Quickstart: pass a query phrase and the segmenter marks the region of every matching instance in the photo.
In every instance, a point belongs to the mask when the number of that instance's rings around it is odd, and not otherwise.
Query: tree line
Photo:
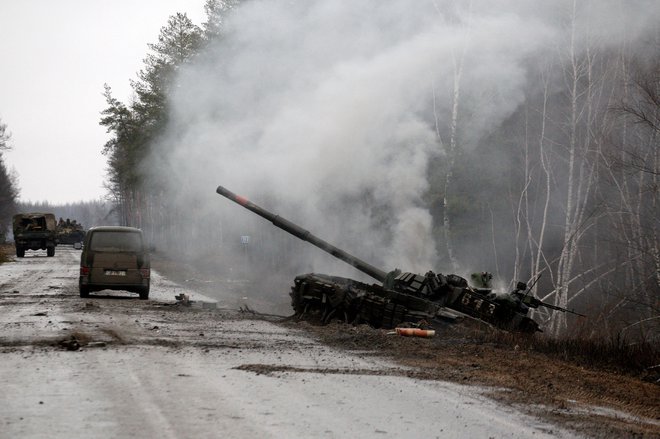
[[[438,148],[444,152],[442,165],[428,166],[429,189],[423,198],[433,217],[435,239],[443,268],[482,267],[504,280],[536,280],[532,293],[543,300],[565,308],[578,308],[589,314],[594,333],[604,326],[613,330],[648,333],[658,328],[660,301],[660,147],[660,37],[659,33],[631,48],[626,40],[606,48],[592,40],[578,41],[580,15],[590,11],[575,4],[567,12],[557,49],[529,71],[522,104],[501,124],[468,148],[470,103],[461,89],[464,72],[460,56],[454,60],[451,119],[441,122],[429,111],[428,124],[437,126]],[[224,23],[240,2],[209,0],[205,3],[206,21],[198,27],[183,12],[171,16],[147,54],[137,80],[131,82],[135,97],[128,103],[120,102],[107,84],[104,93],[107,104],[100,121],[111,136],[103,148],[109,167],[107,187],[121,224],[146,228],[153,238],[171,248],[185,248],[196,236],[196,228],[174,231],[189,215],[167,201],[177,196],[144,170],[145,160],[153,156],[159,140],[170,126],[170,97],[177,85],[177,73],[208,51],[209,44],[223,38]],[[584,323],[560,313],[536,315],[547,322],[552,334],[561,334]],[[274,231],[275,250],[255,256],[257,265],[274,266],[290,244]],[[212,230],[211,239],[222,239],[222,224]],[[506,172],[491,165],[500,162],[506,156]]]
[[[107,185],[109,193],[116,207],[122,224],[142,226],[145,222],[152,223],[153,217],[151,213],[160,190],[147,179],[141,165],[168,124],[168,96],[175,85],[176,75],[181,66],[189,62],[200,53],[208,42],[220,37],[224,17],[238,2],[234,1],[208,0],[205,5],[207,19],[201,27],[194,24],[185,13],[177,13],[169,18],[167,24],[161,29],[157,42],[148,45],[150,51],[144,59],[144,66],[138,73],[138,79],[130,81],[135,96],[128,105],[113,96],[111,87],[106,84],[104,90],[107,106],[103,111],[100,123],[112,135],[103,148],[103,154],[108,157],[109,171]]]
[[[103,225],[114,225],[118,224],[117,216],[113,205],[108,201],[99,200],[72,202],[61,204],[53,204],[45,201],[41,202],[26,202],[20,201],[16,203],[16,212],[46,212],[54,214],[56,219],[75,221],[86,230],[91,227]]]
[[[15,176],[7,169],[3,154],[6,151],[11,149],[11,135],[6,124],[0,119],[0,241],[4,241],[4,234],[11,224],[11,219],[16,209],[16,202],[19,194],[19,190]]]
[[[109,203],[100,200],[94,201],[83,201],[75,203],[66,203],[62,205],[57,205],[46,202],[23,202],[19,201],[20,192],[16,176],[7,169],[2,152],[12,149],[11,140],[11,135],[7,126],[0,119],[0,242],[4,242],[7,237],[7,232],[12,230],[12,217],[18,212],[46,212],[53,213],[58,218],[75,220],[86,228],[96,225],[119,223],[115,216],[114,207]]]

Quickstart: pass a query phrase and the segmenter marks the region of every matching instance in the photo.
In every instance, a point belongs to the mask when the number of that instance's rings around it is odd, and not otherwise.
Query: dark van
[[[141,230],[134,227],[104,226],[91,228],[85,236],[81,258],[79,283],[80,297],[88,297],[90,292],[107,289],[116,290],[123,290],[139,294],[140,299],[146,300],[149,296],[150,280],[150,259],[143,238]]]

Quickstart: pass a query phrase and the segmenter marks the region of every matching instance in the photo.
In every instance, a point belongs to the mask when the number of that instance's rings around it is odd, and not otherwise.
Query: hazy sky
[[[147,44],[156,42],[161,27],[165,25],[169,16],[183,11],[199,26],[204,19],[203,0],[0,0],[0,118],[12,134],[13,151],[5,154],[6,164],[18,174],[21,200],[57,203],[96,199],[106,194],[103,184],[106,171],[106,157],[100,153],[108,136],[99,124],[100,113],[105,107],[102,84],[107,83],[113,88],[114,96],[125,102],[131,97],[129,80],[134,79],[148,50]]]

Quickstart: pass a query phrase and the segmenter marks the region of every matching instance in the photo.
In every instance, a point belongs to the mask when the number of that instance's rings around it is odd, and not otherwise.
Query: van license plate
[[[104,274],[110,276],[126,276],[126,274],[127,274],[125,270],[116,271],[114,270],[105,270]]]

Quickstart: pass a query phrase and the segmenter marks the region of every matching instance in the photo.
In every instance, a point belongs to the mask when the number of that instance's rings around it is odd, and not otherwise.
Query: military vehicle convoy
[[[19,213],[13,217],[13,231],[17,257],[24,258],[26,250],[46,250],[48,258],[55,256],[55,248],[57,244],[57,237],[55,216],[51,213]]]
[[[565,312],[575,312],[542,302],[532,296],[526,284],[518,281],[516,290],[508,294],[496,295],[490,286],[491,275],[485,272],[472,275],[473,285],[469,286],[467,279],[454,274],[445,275],[429,271],[423,275],[397,270],[386,272],[332,245],[293,223],[260,207],[241,196],[237,195],[219,185],[216,192],[271,222],[276,226],[340,259],[380,282],[381,284],[369,284],[346,278],[314,273],[300,275],[295,278],[290,294],[295,312],[300,318],[313,317],[325,323],[335,318],[352,323],[367,323],[375,327],[392,328],[405,322],[418,323],[422,321],[452,320],[468,317],[505,330],[529,333],[534,333],[541,330],[537,322],[527,316],[528,309],[543,306]]]

